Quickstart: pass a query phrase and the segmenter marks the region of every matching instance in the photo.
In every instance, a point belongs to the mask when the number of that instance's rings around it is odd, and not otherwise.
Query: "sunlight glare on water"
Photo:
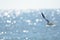
[[[34,10],[30,9],[32,10],[0,10],[0,40],[60,40],[60,30],[59,32],[60,28],[60,10],[58,9],[54,10],[56,9],[49,9],[51,10],[47,9],[45,9],[41,10],[43,9],[39,10]],[[54,25],[50,25],[52,24],[47,25],[47,21],[42,17],[41,12],[45,15],[46,19],[47,19]]]

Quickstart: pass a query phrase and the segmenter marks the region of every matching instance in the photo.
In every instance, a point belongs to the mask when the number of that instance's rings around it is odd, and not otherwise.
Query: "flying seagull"
[[[47,19],[46,18],[43,13],[41,13],[42,17],[46,20],[48,26],[49,25],[53,25],[54,24]]]

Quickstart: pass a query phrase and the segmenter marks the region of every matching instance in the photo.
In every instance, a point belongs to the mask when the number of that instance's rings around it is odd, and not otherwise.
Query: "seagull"
[[[46,18],[43,13],[41,13],[42,17],[46,20],[48,26],[49,25],[53,25],[54,24],[47,19]]]

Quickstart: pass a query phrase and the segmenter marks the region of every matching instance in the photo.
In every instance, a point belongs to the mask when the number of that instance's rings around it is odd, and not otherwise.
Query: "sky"
[[[20,9],[18,10],[23,9],[59,9],[60,7],[60,0],[0,0],[0,9],[8,9],[6,10],[13,9],[18,9],[16,10]]]

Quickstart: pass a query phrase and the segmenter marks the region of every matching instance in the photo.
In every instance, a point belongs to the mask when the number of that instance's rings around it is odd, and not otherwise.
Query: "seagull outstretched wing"
[[[43,13],[41,13],[42,17],[47,21],[48,24],[49,22],[48,18],[47,20]]]

